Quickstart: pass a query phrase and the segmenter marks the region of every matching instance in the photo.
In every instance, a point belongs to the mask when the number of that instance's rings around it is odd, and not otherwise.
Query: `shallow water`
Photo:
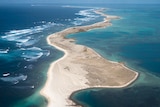
[[[40,89],[42,88],[46,80],[46,76],[49,65],[52,62],[63,56],[63,52],[59,51],[53,47],[48,45],[46,41],[46,37],[50,34],[62,30],[71,26],[81,25],[85,25],[96,21],[101,20],[100,16],[95,14],[92,9],[88,8],[65,7],[61,5],[57,5],[51,4],[47,5],[41,4],[34,5],[24,4],[18,5],[10,5],[6,6],[0,5],[0,22],[2,27],[0,27],[0,87],[0,107],[45,107],[47,103],[46,99],[39,94]]]
[[[67,37],[77,39],[76,43],[80,44],[85,45],[94,49],[100,54],[107,59],[119,62],[122,62],[126,64],[126,66],[139,72],[140,74],[139,78],[130,86],[125,88],[119,89],[91,89],[79,91],[74,93],[72,97],[76,102],[81,104],[87,107],[160,107],[160,94],[159,90],[160,86],[159,82],[160,78],[159,79],[160,73],[159,69],[160,67],[160,60],[159,62],[160,56],[160,33],[158,29],[160,29],[159,25],[160,21],[159,17],[160,17],[158,13],[160,12],[159,5],[113,5],[105,12],[108,14],[116,15],[121,17],[121,19],[112,21],[113,25],[107,28],[101,29],[97,29],[86,32],[76,34],[72,34]]]
[[[0,106],[11,107],[35,107],[45,107],[47,103],[46,99],[38,94],[44,84],[46,79],[46,73],[50,63],[55,60],[63,56],[63,53],[50,46],[47,45],[46,38],[48,35],[66,28],[73,26],[90,24],[102,20],[102,17],[93,13],[93,9],[85,7],[86,5],[82,7],[72,6],[67,7],[58,5],[27,5],[23,6],[0,6],[0,23],[4,26],[0,28],[0,62],[1,60],[0,69]],[[93,6],[98,7],[105,7],[109,8],[105,13],[115,15],[123,17],[119,20],[112,21],[113,26],[102,29],[97,29],[87,32],[74,34],[69,36],[77,39],[77,43],[88,46],[94,49],[104,57],[108,59],[120,62],[123,62],[128,66],[140,72],[140,77],[136,82],[129,87],[120,89],[92,89],[80,91],[71,96],[77,101],[82,103],[80,104],[88,105],[92,107],[115,107],[119,106],[128,107],[128,106],[135,107],[143,106],[148,107],[158,107],[160,102],[159,89],[159,60],[160,56],[159,52],[160,46],[160,33],[159,29],[160,17],[158,13],[160,12],[159,5],[108,5],[102,4]]]

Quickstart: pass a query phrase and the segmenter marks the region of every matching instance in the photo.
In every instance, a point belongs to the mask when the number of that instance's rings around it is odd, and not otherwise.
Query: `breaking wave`
[[[50,53],[51,52],[47,50],[43,50],[40,48],[36,47],[33,47],[29,48],[25,48],[27,49],[23,48],[20,49],[22,53],[21,57],[25,59],[23,60],[30,61],[37,61],[37,59],[41,58],[43,55],[48,56]]]
[[[81,6],[69,5],[64,5],[61,7],[72,8],[82,8],[80,9],[85,8],[85,9],[88,8],[96,8],[94,5],[94,7],[90,6]],[[96,7],[98,8],[100,7]]]
[[[9,49],[0,49],[0,54],[7,54],[9,51]]]
[[[81,25],[86,23],[87,22],[92,21],[99,17],[100,16],[94,13],[95,9],[88,9],[86,10],[82,10],[75,14],[78,16],[78,17],[74,19],[75,20],[71,23],[73,24],[77,26],[77,25]],[[80,16],[80,17],[79,18],[79,16]]]
[[[41,23],[44,25],[32,27],[29,29],[16,30],[12,30],[8,32],[6,32],[4,36],[1,36],[1,39],[8,41],[12,41],[17,43],[15,44],[19,47],[29,46],[35,44],[39,39],[40,38],[36,39],[38,38],[33,36],[35,36],[35,34],[37,34],[43,31],[44,30],[49,28],[50,27],[57,26],[61,25],[62,27],[62,24],[57,24],[53,22],[48,22],[42,21]]]
[[[59,26],[63,26],[62,24],[58,24],[53,22],[48,22],[44,21],[40,22],[44,25],[32,27],[28,29],[16,30],[12,30],[8,32],[4,33],[4,35],[0,36],[0,39],[6,42],[12,42],[16,48],[15,49],[11,48],[12,46],[8,48],[0,49],[0,53],[1,59],[5,59],[3,57],[5,56],[6,59],[18,59],[16,58],[20,56],[23,59],[21,60],[30,61],[36,61],[43,56],[48,56],[50,55],[50,51],[46,50],[42,50],[42,49],[38,47],[34,47],[35,44],[44,36],[41,32],[45,30],[50,29],[52,27]]]
[[[20,82],[21,81],[25,81],[27,79],[27,75],[25,75],[21,74],[17,76],[13,76],[1,77],[0,80],[5,82],[9,82],[13,84],[16,84]]]

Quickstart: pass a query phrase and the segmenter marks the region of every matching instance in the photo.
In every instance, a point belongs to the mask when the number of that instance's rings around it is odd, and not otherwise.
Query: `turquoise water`
[[[159,27],[160,21],[160,8],[159,10],[160,5],[113,5],[105,12],[108,14],[116,15],[121,17],[121,19],[112,21],[113,25],[109,27],[102,29],[95,29],[87,32],[83,32],[75,34],[68,35],[69,38],[74,38],[78,41],[75,42],[79,44],[85,45],[94,49],[104,57],[107,59],[120,62],[124,62],[127,66],[139,72],[140,75],[137,81],[129,87],[120,89],[91,89],[79,91],[74,93],[71,98],[79,104],[81,104],[87,107],[160,107],[160,83],[159,85],[160,77],[160,29],[160,25]]]
[[[50,63],[56,60],[64,55],[64,53],[47,44],[46,39],[47,36],[58,31],[62,30],[71,26],[84,25],[94,22],[98,20],[101,20],[100,16],[95,14],[91,8],[85,8],[67,7],[62,5],[52,4],[31,4],[33,5],[27,4],[17,4],[13,5],[0,5],[0,25],[1,23],[0,32],[0,91],[0,107],[45,107],[47,104],[47,100],[42,96],[39,93],[45,83],[47,71]]]
[[[159,56],[160,51],[159,46],[160,48],[160,33],[159,29],[160,29],[159,25],[160,21],[157,17],[160,17],[160,16],[157,16],[160,10],[157,9],[158,7],[148,8],[148,6],[144,6],[144,8],[141,6],[140,10],[138,7],[132,7],[128,6],[128,8],[121,9],[120,10],[121,6],[117,9],[110,9],[105,13],[110,14],[118,15],[122,18],[119,20],[112,21],[113,24],[114,25],[104,29],[98,29],[92,30],[88,32],[84,32],[76,34],[69,35],[68,37],[72,37],[76,39],[78,44],[81,44],[86,45],[95,49],[100,52],[100,54],[108,59],[114,60],[122,62],[126,62],[128,60],[129,63],[134,63],[134,65],[138,66],[152,72],[159,72],[159,62],[160,54]],[[148,63],[150,62],[154,63],[154,67],[152,66],[148,67],[147,63]],[[155,14],[155,16],[152,15]]]
[[[98,107],[159,107],[160,97],[160,87],[159,80],[160,73],[159,69],[160,63],[160,33],[159,29],[160,19],[160,12],[159,5],[110,5],[102,4],[92,5],[87,9],[88,5],[68,7],[60,5],[45,5],[41,4],[37,5],[24,5],[0,6],[0,22],[2,27],[0,27],[0,100],[0,107],[45,107],[47,104],[47,100],[38,93],[44,85],[49,64],[53,61],[63,56],[63,53],[50,46],[46,42],[46,38],[48,35],[72,26],[76,26],[90,24],[102,20],[102,17],[94,13],[93,6],[98,7],[103,7],[108,8],[105,13],[120,16],[121,19],[112,21],[113,25],[107,28],[101,29],[96,29],[86,32],[74,34],[68,36],[76,39],[78,44],[82,44],[90,47],[94,49],[105,58],[112,60],[126,63],[126,65],[140,72],[140,77],[136,82],[127,88],[117,89],[90,89],[78,91],[72,95],[73,100],[85,106]]]

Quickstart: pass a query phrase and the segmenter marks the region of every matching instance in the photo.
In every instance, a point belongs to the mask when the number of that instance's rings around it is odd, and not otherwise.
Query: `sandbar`
[[[138,73],[124,66],[124,64],[116,62],[110,61],[102,57],[92,49],[88,47],[81,45],[75,44],[75,40],[73,39],[69,39],[65,37],[69,34],[88,31],[89,30],[97,28],[101,28],[109,26],[111,26],[110,20],[116,19],[120,18],[116,16],[110,16],[103,13],[103,9],[101,9],[94,12],[103,16],[104,16],[104,21],[100,22],[90,25],[84,26],[80,26],[68,28],[64,30],[53,34],[48,36],[47,39],[48,44],[53,46],[59,50],[63,51],[65,53],[63,57],[57,60],[50,65],[47,75],[47,80],[45,85],[41,91],[40,92],[42,95],[46,97],[48,101],[48,106],[46,107],[71,107],[75,106],[77,107],[74,102],[69,99],[71,94],[76,91],[88,88],[101,87],[108,88],[106,87],[117,88],[126,87],[136,80],[138,76]]]

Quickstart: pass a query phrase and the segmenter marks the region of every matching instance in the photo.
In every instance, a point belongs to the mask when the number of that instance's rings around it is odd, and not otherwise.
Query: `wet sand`
[[[48,71],[48,77],[46,83],[44,87],[41,91],[41,94],[47,98],[48,100],[48,107],[69,107],[75,105],[69,98],[72,93],[78,90],[89,88],[100,87],[110,87],[119,88],[128,86],[130,84],[136,80],[138,76],[138,73],[124,66],[122,63],[114,62],[107,60],[102,57],[92,49],[85,46],[76,44],[74,43],[74,39],[68,39],[64,37],[68,35],[69,34],[83,32],[93,29],[97,28],[101,28],[109,26],[111,26],[110,20],[116,19],[119,17],[115,16],[110,16],[103,13],[103,9],[101,10],[97,10],[96,13],[101,15],[105,17],[104,21],[96,23],[91,25],[75,27],[72,27],[48,36],[47,39],[48,44],[53,46],[58,49],[64,52],[65,54],[64,56],[51,64]]]

